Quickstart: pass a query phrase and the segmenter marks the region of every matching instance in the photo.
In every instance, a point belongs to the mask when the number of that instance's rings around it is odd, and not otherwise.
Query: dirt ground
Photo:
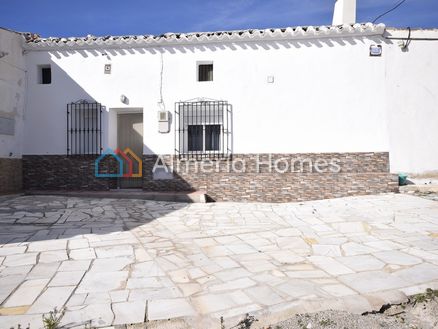
[[[410,297],[407,303],[399,305],[389,305],[382,308],[380,312],[371,314],[357,315],[339,311],[328,311],[311,314],[300,314],[290,319],[277,324],[267,329],[364,329],[431,329],[438,328],[438,290],[429,290],[425,293]]]

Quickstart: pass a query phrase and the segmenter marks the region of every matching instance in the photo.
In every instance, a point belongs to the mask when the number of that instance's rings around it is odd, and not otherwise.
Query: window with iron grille
[[[197,101],[193,102],[180,102],[175,104],[175,119],[176,123],[175,134],[175,146],[176,154],[181,157],[196,158],[223,158],[231,155],[231,105],[224,101]]]
[[[83,101],[79,102],[67,104],[67,155],[92,155],[101,154],[102,150],[102,107],[100,103],[90,103]]]

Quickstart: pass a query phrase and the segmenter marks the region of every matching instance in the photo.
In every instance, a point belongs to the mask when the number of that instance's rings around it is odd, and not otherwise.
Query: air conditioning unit
[[[167,111],[159,111],[158,114],[158,127],[159,133],[169,133],[170,131],[170,113]]]

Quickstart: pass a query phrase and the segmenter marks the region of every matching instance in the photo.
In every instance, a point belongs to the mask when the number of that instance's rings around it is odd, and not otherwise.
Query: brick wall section
[[[99,178],[95,177],[95,161],[98,157],[93,155],[81,156],[51,155],[27,155],[23,157],[23,178],[24,189],[29,190],[106,190],[117,187],[117,183],[116,179],[110,178]],[[101,173],[105,172],[110,173],[115,172],[117,164],[113,158],[107,157],[101,164]]]
[[[0,158],[0,194],[16,193],[22,190],[22,159],[8,158]]]
[[[174,163],[174,178],[166,180],[153,180],[152,169],[157,159],[157,155],[143,155],[143,189],[147,191],[186,191],[205,190],[210,198],[216,201],[239,201],[282,202],[301,201],[398,191],[398,176],[389,173],[389,153],[320,153],[318,154],[274,154],[269,160],[269,155],[245,154],[233,154],[233,160],[240,159],[246,163],[245,173],[241,173],[230,170],[230,163],[225,160],[212,161],[213,173],[201,173],[198,161],[181,162],[178,172],[176,166],[176,157],[169,155],[163,157],[167,165]],[[53,190],[105,190],[117,187],[117,180],[108,178],[96,178],[94,170],[95,156],[34,155],[36,156],[23,156],[24,189]],[[333,173],[328,169],[323,173],[319,173],[309,166],[309,160],[314,165],[318,159],[325,159],[328,163],[335,158],[341,169],[340,173]],[[291,172],[291,167],[286,173],[278,173],[265,162],[273,162],[282,158],[290,164],[295,163],[294,170],[299,172]],[[106,167],[102,165],[104,171],[115,172],[116,162],[109,162]],[[257,157],[263,162],[257,173]],[[279,162],[279,168],[283,168]],[[238,170],[243,168],[237,166]]]
[[[247,201],[270,202],[286,202],[312,200],[398,191],[398,176],[389,173],[389,153],[320,153],[318,154],[277,154],[273,155],[241,154],[233,155],[233,160],[241,159],[246,163],[245,173],[239,173],[229,169],[230,165],[224,160],[212,162],[214,169],[212,173],[200,173],[199,165],[196,161],[180,162],[179,171],[175,172],[172,180],[153,180],[151,171],[157,160],[157,156],[151,155],[143,155],[143,165],[144,173],[143,188],[148,191],[175,191],[202,190],[206,191],[209,197],[216,201]],[[318,159],[324,159],[328,162],[335,158],[341,169],[340,173],[334,173],[329,170],[323,173],[318,173],[308,165],[308,159],[314,165]],[[275,163],[278,159],[285,159],[289,164],[289,170],[284,173],[278,173],[265,162]],[[162,157],[169,167],[173,161],[175,171],[176,171],[176,160],[174,156],[167,155]],[[257,156],[263,164],[259,168],[257,173]],[[291,172],[292,163],[296,163],[294,170],[300,172]],[[304,164],[301,169],[299,160]],[[242,168],[237,166],[238,171]],[[198,173],[196,168],[198,164]]]

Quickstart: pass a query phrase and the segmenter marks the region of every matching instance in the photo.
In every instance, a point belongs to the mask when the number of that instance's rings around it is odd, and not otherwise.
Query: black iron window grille
[[[92,155],[101,154],[102,150],[102,108],[101,104],[96,102],[92,103],[84,101],[79,101],[79,102],[67,104],[67,155]]]
[[[212,159],[228,158],[231,154],[231,146],[232,106],[225,101],[191,101],[187,102],[177,102],[175,105],[175,154],[181,158],[192,158],[201,159],[205,158]]]

